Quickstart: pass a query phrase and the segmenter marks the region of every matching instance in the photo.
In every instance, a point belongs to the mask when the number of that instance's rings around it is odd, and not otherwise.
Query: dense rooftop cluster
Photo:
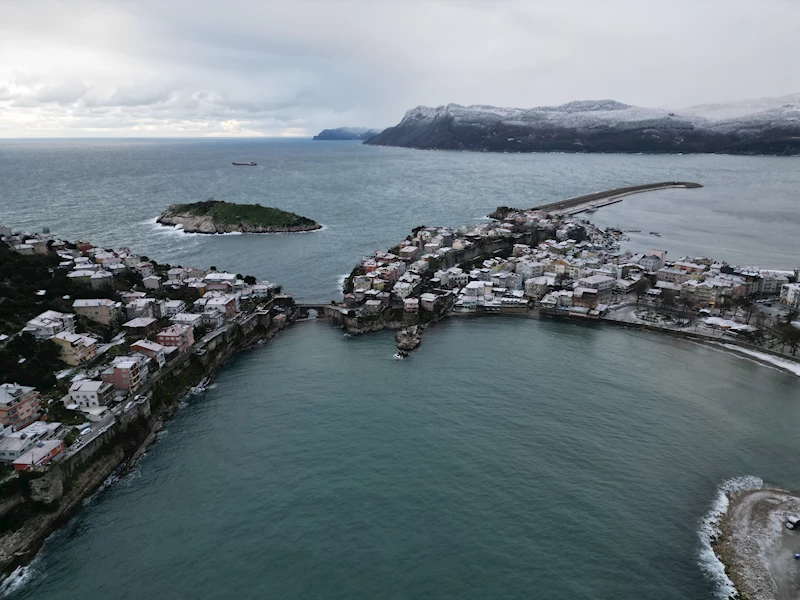
[[[64,441],[73,427],[61,427],[56,418],[78,424],[88,421],[96,425],[79,425],[79,430],[89,433],[111,424],[119,413],[126,410],[144,391],[192,353],[202,352],[205,343],[243,316],[243,304],[262,305],[276,299],[280,290],[268,282],[221,271],[160,265],[125,248],[101,249],[84,240],[73,244],[58,239],[49,233],[14,233],[9,227],[0,227],[0,242],[12,252],[26,257],[50,257],[50,275],[66,275],[71,293],[57,298],[59,310],[51,308],[30,316],[20,330],[0,330],[0,353],[20,366],[33,359],[16,353],[22,346],[55,344],[57,361],[56,384],[48,393],[56,398],[45,407],[40,392],[27,382],[7,381],[16,371],[3,369],[0,375],[7,379],[0,390],[0,463],[12,464],[16,470],[41,470],[70,451]],[[49,290],[41,289],[34,294],[45,298]],[[82,444],[72,436],[75,450]]]
[[[365,318],[381,315],[395,321],[402,313],[403,322],[416,324],[452,313],[528,313],[533,311],[552,316],[598,319],[619,307],[632,302],[669,312],[678,308],[686,323],[700,316],[710,327],[722,324],[733,331],[753,332],[757,329],[748,324],[755,298],[773,297],[791,308],[800,307],[800,286],[797,272],[766,271],[755,267],[739,267],[706,258],[668,259],[666,250],[653,249],[639,255],[620,251],[620,241],[627,239],[623,231],[611,228],[604,230],[574,216],[503,208],[496,212],[497,220],[457,229],[419,226],[409,237],[387,253],[379,251],[363,259],[345,285],[344,306]],[[718,318],[729,309],[747,308],[743,313],[746,323],[737,323]]]

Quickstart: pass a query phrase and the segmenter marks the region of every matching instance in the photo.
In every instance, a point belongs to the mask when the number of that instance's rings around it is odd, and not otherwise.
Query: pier
[[[543,211],[547,213],[576,214],[583,212],[591,208],[597,208],[621,201],[622,197],[633,194],[646,192],[661,189],[678,188],[691,189],[703,187],[700,183],[673,181],[671,182],[662,182],[617,188],[609,190],[597,192],[534,207],[533,210]]]

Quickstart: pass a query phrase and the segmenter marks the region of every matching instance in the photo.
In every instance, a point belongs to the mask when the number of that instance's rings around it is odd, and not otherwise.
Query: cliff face
[[[210,215],[198,215],[187,212],[181,211],[179,205],[171,206],[156,219],[158,223],[171,226],[178,226],[188,233],[197,233],[210,234],[240,232],[245,233],[270,233],[311,231],[321,229],[321,225],[312,221],[311,224],[295,225],[268,226],[256,224],[244,220],[234,223],[220,222]]]
[[[407,112],[400,123],[367,140],[366,144],[438,149],[515,152],[557,151],[562,152],[661,152],[756,154],[800,154],[800,95],[752,103],[695,107],[676,112],[632,106],[611,100],[572,102],[561,106],[527,109],[450,105],[433,108],[420,106]]]

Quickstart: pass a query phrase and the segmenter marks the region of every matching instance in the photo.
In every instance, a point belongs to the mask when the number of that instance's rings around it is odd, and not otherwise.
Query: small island
[[[239,232],[244,233],[260,233],[303,232],[321,229],[321,225],[314,220],[289,212],[256,204],[238,204],[212,199],[194,203],[172,205],[157,218],[157,222],[163,225],[181,227],[185,232],[210,234]]]

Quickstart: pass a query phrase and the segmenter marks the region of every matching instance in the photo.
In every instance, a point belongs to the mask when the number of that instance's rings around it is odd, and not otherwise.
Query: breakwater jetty
[[[595,208],[608,205],[620,201],[622,197],[633,194],[646,192],[661,189],[678,188],[691,189],[704,187],[700,184],[691,182],[671,181],[673,182],[661,182],[624,187],[601,191],[534,207],[532,210],[554,213],[569,214],[577,214],[591,208]]]

